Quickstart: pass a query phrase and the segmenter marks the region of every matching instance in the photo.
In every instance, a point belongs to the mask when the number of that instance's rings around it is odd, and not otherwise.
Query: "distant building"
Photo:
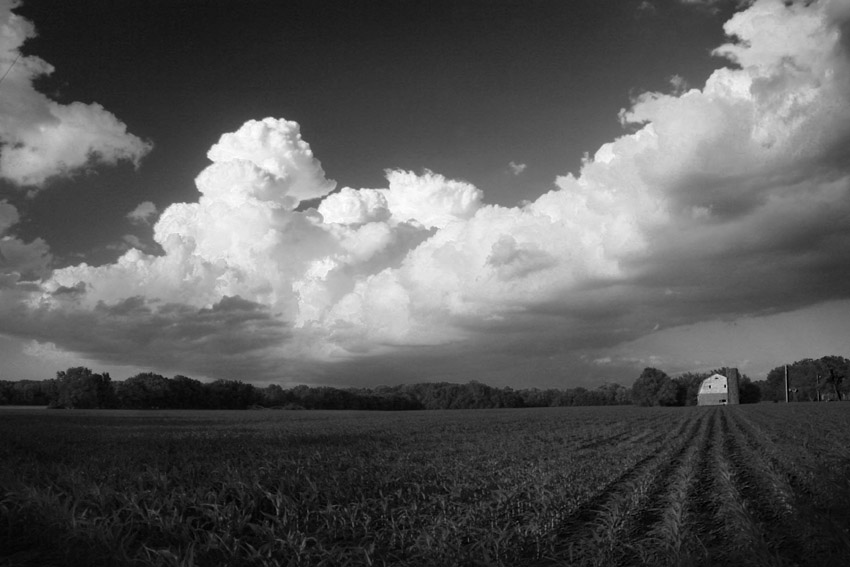
[[[726,368],[725,375],[715,374],[703,380],[699,389],[697,399],[698,405],[736,405],[740,403],[739,394],[739,377],[737,368]]]

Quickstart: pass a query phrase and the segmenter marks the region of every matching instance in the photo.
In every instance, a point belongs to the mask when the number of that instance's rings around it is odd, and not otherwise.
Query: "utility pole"
[[[784,367],[785,390],[785,402],[788,403],[789,401],[789,381],[788,370],[788,366],[787,363]]]

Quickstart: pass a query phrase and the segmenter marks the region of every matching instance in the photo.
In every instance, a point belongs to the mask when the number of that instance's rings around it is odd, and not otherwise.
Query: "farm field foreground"
[[[119,565],[207,566],[418,565],[850,565],[850,404],[836,403],[718,407],[654,408],[616,407],[404,412],[282,411],[60,411],[0,409],[0,566]]]

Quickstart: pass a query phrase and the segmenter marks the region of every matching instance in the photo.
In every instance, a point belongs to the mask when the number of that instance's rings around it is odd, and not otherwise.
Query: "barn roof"
[[[712,391],[708,385],[706,384],[710,382],[715,382],[722,381],[725,390],[727,383],[727,377],[718,373],[716,373],[702,380],[698,391],[698,395],[703,395],[720,393],[720,391]]]

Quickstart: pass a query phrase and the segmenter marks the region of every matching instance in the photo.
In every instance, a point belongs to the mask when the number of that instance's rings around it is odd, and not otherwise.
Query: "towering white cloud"
[[[850,65],[842,27],[849,17],[839,1],[792,4],[763,0],[732,18],[725,28],[732,41],[716,51],[730,66],[717,70],[701,89],[640,95],[620,119],[631,132],[601,147],[576,175],[559,176],[554,189],[521,208],[486,205],[480,188],[430,172],[387,171],[387,187],[356,190],[348,187],[336,192],[294,122],[271,119],[252,121],[224,136],[207,154],[213,163],[198,176],[199,202],[172,205],[163,212],[153,230],[163,256],[131,250],[111,266],[74,266],[54,272],[24,309],[16,306],[21,334],[73,319],[108,330],[116,342],[101,348],[112,357],[123,336],[137,362],[188,350],[191,342],[216,345],[235,328],[258,335],[261,347],[210,354],[228,360],[256,357],[258,367],[307,358],[335,360],[464,341],[466,352],[487,352],[499,361],[516,340],[535,353],[558,353],[631,339],[658,326],[782,309],[846,296],[844,259],[850,252],[850,166]],[[139,336],[131,324],[135,319],[152,334],[166,328],[175,346]],[[317,210],[304,208],[303,201],[322,198]],[[44,330],[39,340],[63,341]],[[188,333],[183,341],[173,329]]]
[[[342,190],[323,199],[318,208],[318,212],[322,215],[324,222],[349,225],[360,224],[376,221],[387,221],[391,216],[384,190],[366,189],[356,190],[346,186]]]
[[[68,175],[92,163],[114,164],[122,160],[136,163],[151,149],[152,145],[127,132],[126,125],[98,104],[84,104],[79,102],[63,105],[51,100],[33,87],[33,80],[53,72],[53,66],[36,56],[22,56],[20,48],[27,39],[35,36],[35,29],[31,22],[11,12],[20,4],[15,0],[0,0],[0,67],[6,75],[0,86],[0,177],[22,186],[39,187],[52,177]]]
[[[449,180],[428,170],[421,176],[411,172],[395,170],[387,172],[389,187],[384,194],[393,218],[400,222],[415,221],[428,228],[443,228],[452,222],[471,218],[481,204],[482,192],[471,184],[459,181]]]
[[[325,196],[335,188],[335,182],[326,179],[320,164],[314,157],[309,145],[301,139],[300,126],[296,122],[267,118],[261,121],[252,120],[243,125],[237,132],[225,134],[209,151],[207,155],[214,165],[203,171],[196,181],[200,192],[211,198],[254,198],[288,209],[295,208],[301,201]],[[248,177],[253,177],[249,184],[242,181]]]
[[[365,189],[357,190],[346,188],[336,194],[328,196],[319,206],[318,210],[326,223],[355,224],[372,221],[388,221],[394,225],[401,223],[413,223],[428,228],[445,228],[449,223],[469,220],[481,206],[483,193],[470,183],[447,179],[426,169],[420,176],[413,172],[400,170],[386,170],[388,189]]]

